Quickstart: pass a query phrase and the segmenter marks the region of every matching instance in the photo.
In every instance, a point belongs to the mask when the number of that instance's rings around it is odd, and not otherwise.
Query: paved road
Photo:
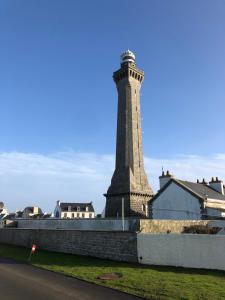
[[[71,299],[94,300],[96,299],[101,300],[105,299],[110,300],[114,299],[129,300],[141,299],[140,298],[121,293],[110,289],[86,282],[73,278],[68,277],[48,271],[40,269],[18,262],[8,259],[0,257],[0,299],[3,300],[46,300]]]

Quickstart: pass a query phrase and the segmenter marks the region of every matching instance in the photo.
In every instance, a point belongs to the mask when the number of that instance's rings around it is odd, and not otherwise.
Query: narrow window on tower
[[[142,204],[142,211],[144,211],[145,213],[146,209],[145,204]]]

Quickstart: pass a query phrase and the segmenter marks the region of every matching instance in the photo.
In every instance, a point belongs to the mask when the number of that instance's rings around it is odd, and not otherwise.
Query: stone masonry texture
[[[31,247],[32,243],[37,244],[38,248],[43,250],[89,256],[119,261],[137,262],[137,235],[135,232],[115,231],[90,231],[68,230],[29,229],[8,228],[6,229],[0,229],[0,243],[4,243],[28,247]]]
[[[203,225],[203,226],[212,224],[213,227],[214,223],[210,221],[196,220],[140,220],[139,227],[140,232],[145,233],[181,233],[184,231],[185,227],[190,227],[196,225]],[[225,222],[224,225],[225,227]]]
[[[113,77],[117,87],[118,95],[117,131],[116,152],[116,167],[111,182],[106,195],[106,217],[114,217],[121,216],[121,208],[122,196],[125,201],[125,217],[146,217],[147,213],[147,202],[151,199],[153,192],[150,186],[144,169],[141,122],[140,103],[140,90],[144,75],[143,71],[142,71],[137,68],[135,63],[122,63],[121,67],[118,71],[114,72]]]

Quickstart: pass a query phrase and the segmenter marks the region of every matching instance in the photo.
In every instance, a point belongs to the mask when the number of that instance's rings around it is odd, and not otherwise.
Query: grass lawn
[[[225,272],[177,268],[169,267],[144,266],[136,264],[126,263],[122,263],[81,256],[50,252],[38,250],[32,257],[31,264],[35,266],[72,276],[102,285],[123,291],[149,299],[197,299],[201,300],[206,299],[214,300],[219,299],[225,299]],[[26,262],[31,249],[15,246],[0,244],[0,256],[11,258],[21,261]],[[117,279],[106,281],[96,279],[100,274],[114,272],[121,273],[122,277]]]

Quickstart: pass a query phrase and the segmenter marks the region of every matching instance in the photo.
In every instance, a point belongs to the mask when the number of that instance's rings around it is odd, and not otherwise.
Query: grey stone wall
[[[5,229],[0,229],[0,243],[3,243],[29,247],[34,243],[37,244],[38,248],[44,250],[67,253],[81,255],[90,256],[118,261],[137,262],[137,236],[135,232],[111,231],[90,231],[68,230],[59,230],[37,229],[28,229],[9,228]]]

